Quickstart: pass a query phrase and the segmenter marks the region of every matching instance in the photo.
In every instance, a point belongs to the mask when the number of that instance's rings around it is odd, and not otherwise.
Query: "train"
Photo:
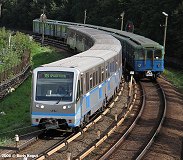
[[[41,22],[40,19],[36,19],[34,20],[33,21],[33,32],[38,34],[42,34],[43,28],[44,26],[44,34],[48,36],[52,36],[66,41],[67,39],[68,32],[67,31],[70,26],[81,26],[95,29],[103,31],[109,33],[120,41],[122,46],[122,52],[123,56],[122,56],[124,72],[127,68],[128,71],[134,71],[136,77],[141,78],[147,77],[154,80],[164,71],[164,47],[158,43],[154,41],[143,36],[142,36],[132,33],[111,28],[109,28],[98,26],[86,24],[77,23],[61,21],[52,20],[48,19],[45,24]],[[73,40],[73,45],[70,47],[75,50],[78,48],[74,46],[74,42]],[[82,42],[83,40],[83,44],[87,41],[85,37],[83,37]],[[81,48],[78,50],[83,51],[84,48]],[[75,37],[76,40],[79,37]],[[89,46],[91,46],[90,43]]]
[[[77,128],[80,128],[89,122],[90,117],[98,111],[102,111],[106,105],[119,89],[121,80],[123,74],[122,65],[122,47],[120,41],[110,34],[104,31],[77,25],[72,26],[70,25],[67,29],[67,45],[71,48],[76,49],[79,53],[67,58],[43,65],[33,70],[32,79],[32,86],[31,115],[31,120],[32,126],[36,126],[49,129],[57,129],[65,126],[73,131]],[[65,34],[58,33],[61,35],[65,36]]]

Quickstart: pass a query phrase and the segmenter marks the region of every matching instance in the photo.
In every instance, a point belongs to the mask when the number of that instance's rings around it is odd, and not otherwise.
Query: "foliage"
[[[33,42],[31,40],[29,37],[30,36],[24,35],[25,34],[19,32],[13,33],[11,31],[7,30],[4,29],[6,28],[1,28],[0,31],[0,64],[0,72],[2,72],[11,68],[18,65],[22,61],[25,56],[28,56],[25,54],[29,54],[30,53],[25,51],[31,51],[31,46]],[[14,73],[9,73],[12,74]]]
[[[135,27],[134,32],[138,34],[143,35],[156,41],[163,45],[164,29],[165,17],[162,13],[163,11],[168,13],[168,25],[167,36],[166,51],[167,55],[171,56],[172,55],[183,59],[183,47],[182,43],[183,35],[183,15],[183,2],[180,0],[164,0],[160,1],[156,0],[150,0],[148,1],[140,0],[78,0],[8,0],[4,1],[2,7],[2,16],[0,20],[2,25],[13,27],[28,29],[32,29],[32,20],[40,17],[40,15],[43,11],[45,5],[45,13],[49,19],[63,20],[81,23],[83,23],[85,8],[87,11],[87,16],[86,23],[120,29],[121,21],[120,13],[125,12],[124,21],[124,29],[125,25],[128,21],[132,21]]]
[[[183,94],[183,71],[179,71],[169,68],[170,69],[166,69],[164,73],[162,74],[165,75],[167,79],[171,82],[171,84],[175,85],[178,89],[179,87],[179,89]]]

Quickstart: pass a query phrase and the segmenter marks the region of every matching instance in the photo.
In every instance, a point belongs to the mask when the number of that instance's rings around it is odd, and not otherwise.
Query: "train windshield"
[[[146,59],[149,60],[153,60],[153,50],[147,50],[146,53]]]
[[[143,50],[137,50],[136,54],[135,52],[136,58],[138,60],[144,60],[145,56],[145,55]]]
[[[73,72],[59,71],[39,71],[37,74],[36,93],[36,100],[39,101],[60,101],[71,102],[73,98],[73,84],[74,74]]]
[[[159,60],[161,60],[163,57],[162,51],[160,50],[154,50],[154,59]]]

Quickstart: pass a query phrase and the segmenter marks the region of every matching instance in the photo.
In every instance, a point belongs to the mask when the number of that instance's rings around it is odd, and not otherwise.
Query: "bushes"
[[[6,73],[6,70],[12,70],[11,73],[7,73],[12,76],[14,74],[13,72],[13,68],[17,66],[25,60],[28,65],[30,62],[30,53],[32,42],[29,36],[19,32],[14,33],[8,30],[5,30],[5,28],[0,28],[0,74],[1,74],[5,71]],[[10,76],[9,78],[11,78]]]

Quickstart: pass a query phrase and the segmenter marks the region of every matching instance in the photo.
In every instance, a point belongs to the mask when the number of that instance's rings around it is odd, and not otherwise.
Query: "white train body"
[[[33,72],[32,102],[31,109],[32,125],[36,126],[46,124],[54,125],[55,127],[59,127],[65,124],[71,127],[77,127],[83,124],[89,116],[93,115],[94,113],[105,105],[106,101],[110,99],[119,88],[119,86],[122,74],[122,48],[120,42],[112,36],[104,32],[89,28],[81,27],[71,27],[67,29],[68,36],[67,39],[67,44],[72,48],[80,52],[82,52],[71,57],[47,64],[37,68]],[[61,93],[58,93],[58,88],[62,88]]]

